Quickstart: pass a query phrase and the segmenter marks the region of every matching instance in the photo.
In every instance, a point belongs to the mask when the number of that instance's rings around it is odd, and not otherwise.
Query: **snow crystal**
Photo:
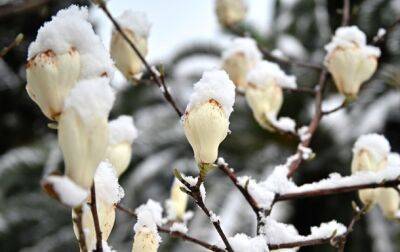
[[[76,110],[84,122],[90,122],[95,116],[108,118],[108,115],[112,107],[115,98],[115,94],[109,85],[109,78],[95,78],[93,79],[83,80],[77,83],[75,87],[71,90],[69,95],[65,101],[65,109],[70,108]]]
[[[81,204],[87,199],[88,195],[88,191],[84,189],[79,186],[66,176],[50,175],[44,179],[45,183],[51,185],[59,200],[65,205],[73,208]]]
[[[250,237],[249,238],[246,234],[240,233],[238,234],[237,234],[233,237],[228,237],[228,240],[232,247],[235,252],[250,252],[248,251],[257,252],[268,252],[269,250],[267,246],[267,244],[265,240],[262,236]]]
[[[316,239],[323,239],[330,238],[334,233],[337,237],[345,233],[347,229],[344,225],[334,220],[330,222],[326,223],[322,223],[319,227],[311,227],[311,234],[305,236],[299,235],[297,231],[293,225],[288,224],[280,223],[274,220],[270,217],[265,218],[265,223],[264,230],[265,238],[269,244],[279,245],[280,244],[305,241]]]
[[[123,115],[109,122],[109,144],[114,145],[114,144],[118,144],[122,142],[126,142],[130,144],[134,141],[133,140],[137,138],[138,134],[138,132],[134,124],[133,118],[131,116],[127,116]]]
[[[290,132],[295,132],[296,122],[292,119],[288,117],[282,117],[278,119],[277,120],[274,116],[268,115],[267,116],[272,125],[276,128],[283,131]]]
[[[382,135],[376,134],[372,133],[374,134],[368,134],[360,136],[357,140],[353,148],[353,153],[355,154],[359,152],[364,149],[369,150],[374,157],[375,159],[379,160],[388,155],[390,151],[390,145],[386,138]]]
[[[257,44],[255,40],[250,38],[235,38],[232,42],[229,47],[225,49],[222,55],[222,59],[224,60],[238,53],[244,54],[247,59],[253,62],[256,62],[262,59],[262,55],[257,46]]]
[[[170,231],[174,232],[178,232],[186,234],[188,231],[188,230],[187,226],[183,223],[174,222],[170,228]]]
[[[211,222],[216,223],[214,222],[218,222],[220,221],[220,217],[213,212],[214,211],[210,211],[210,218]]]
[[[112,78],[114,69],[112,61],[108,52],[105,48],[100,39],[95,33],[92,26],[88,21],[88,11],[87,7],[79,7],[75,5],[71,5],[70,7],[59,11],[56,16],[53,16],[51,21],[45,23],[39,30],[36,40],[30,44],[28,52],[28,61],[37,55],[50,50],[57,54],[64,54],[69,52],[73,48],[79,52],[81,64],[80,79],[99,77],[106,73],[109,78]]]
[[[267,85],[271,83],[270,79],[273,79],[280,86],[286,88],[297,88],[296,80],[295,76],[288,75],[275,63],[270,62],[266,60],[264,60],[257,63],[255,67],[249,71],[247,78],[248,82],[257,86],[261,87]]]
[[[325,46],[325,50],[328,52],[327,57],[329,57],[332,52],[337,48],[341,48],[343,49],[348,48],[352,48],[355,46],[361,49],[364,53],[366,57],[371,56],[379,57],[381,53],[380,49],[376,47],[366,45],[366,35],[356,26],[349,26],[347,27],[341,27],[337,29],[330,43]]]
[[[96,190],[96,197],[107,203],[112,205],[118,203],[124,196],[124,192],[123,188],[119,185],[118,181],[118,177],[114,168],[109,162],[104,161],[99,164],[94,177],[95,186]]]
[[[153,222],[157,225],[161,225],[162,223],[162,212],[163,210],[160,203],[149,199],[146,204],[143,204],[136,209],[135,212],[138,215],[143,212],[147,212],[150,213],[151,216],[147,218],[151,218]]]
[[[201,105],[207,102],[211,99],[216,100],[222,107],[228,118],[233,110],[233,106],[235,99],[235,86],[231,80],[226,72],[222,70],[211,70],[203,73],[202,78],[198,82],[194,84],[194,91],[190,97],[190,101],[187,107],[186,111],[190,111],[194,107]]]
[[[119,24],[122,28],[131,30],[133,32],[139,36],[144,37],[148,37],[151,26],[149,22],[145,13],[129,10],[125,10],[118,18],[117,20]]]

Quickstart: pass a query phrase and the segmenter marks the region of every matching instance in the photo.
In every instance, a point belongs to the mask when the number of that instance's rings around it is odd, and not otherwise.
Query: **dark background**
[[[16,1],[0,1],[0,49],[12,42],[18,33],[23,33],[25,38],[22,44],[10,51],[0,62],[0,251],[71,251],[77,249],[71,226],[70,211],[62,207],[42,193],[39,184],[42,175],[46,170],[63,169],[62,158],[57,147],[55,132],[46,126],[48,122],[37,107],[29,98],[25,90],[25,65],[28,45],[35,37],[39,27],[60,9],[73,3],[89,4],[85,1],[20,0]],[[383,52],[379,70],[370,82],[363,87],[358,101],[345,110],[324,120],[311,145],[317,155],[314,161],[304,163],[295,177],[297,184],[316,181],[335,171],[345,175],[350,174],[351,148],[356,138],[361,134],[375,132],[384,134],[390,141],[393,151],[400,152],[400,82],[399,65],[400,29],[396,28],[382,46]],[[151,198],[161,201],[166,200],[172,179],[172,167],[190,173],[195,172],[191,149],[187,143],[180,124],[173,111],[163,100],[158,89],[153,86],[144,85],[136,87],[129,86],[120,90],[111,118],[121,114],[132,114],[141,134],[133,146],[133,159],[128,171],[120,179],[127,193],[123,204],[133,208]],[[243,98],[238,96],[231,119],[231,134],[221,146],[221,155],[241,174],[251,175],[258,179],[264,178],[274,166],[284,162],[287,156],[295,151],[296,142],[290,138],[269,133],[261,129],[255,122]],[[274,48],[279,34],[285,33],[295,36],[307,50],[306,61],[322,62],[324,55],[323,47],[330,39],[331,33],[340,25],[342,1],[304,1],[299,1],[289,8],[284,8],[277,0],[273,29],[268,36],[257,34],[258,41],[270,49]],[[308,234],[310,226],[334,219],[347,224],[351,218],[351,201],[357,199],[355,193],[295,201],[278,205],[273,215],[280,220],[294,224],[301,234]],[[227,233],[245,232],[252,234],[254,222],[251,210],[225,177],[217,170],[207,180],[207,204],[221,215]],[[399,224],[385,220],[378,209],[374,209],[358,223],[347,244],[346,251],[375,251],[382,252],[399,251]],[[167,62],[162,62],[165,67],[169,85],[181,108],[185,107],[192,84],[200,77],[197,73],[177,77],[173,70],[185,60],[204,55],[218,57],[221,49],[212,43],[200,44],[188,40],[188,45]],[[372,0],[368,1],[352,1],[351,24],[356,24],[366,33],[370,41],[380,27],[387,27],[399,17],[399,1]],[[281,114],[295,118],[299,125],[308,123],[312,114],[312,97],[302,94],[287,94]],[[110,244],[120,251],[130,251],[134,221],[119,213]],[[192,206],[197,215],[189,226],[192,234],[215,242],[217,239],[208,221]],[[287,71],[297,75],[299,86],[314,86],[317,81],[318,73],[312,70],[295,67],[283,66]],[[192,251],[186,243],[172,240],[165,236],[159,251]],[[335,251],[330,246],[305,247],[299,251]],[[329,89],[325,97],[333,97],[336,92],[333,83],[329,82]],[[284,26],[277,24],[289,16],[293,18]]]

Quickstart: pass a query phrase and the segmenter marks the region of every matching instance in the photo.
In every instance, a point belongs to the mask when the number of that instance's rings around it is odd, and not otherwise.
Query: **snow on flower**
[[[138,134],[138,132],[134,124],[133,118],[131,116],[127,116],[123,115],[109,122],[109,143],[112,144],[118,144],[122,142],[126,142],[130,144],[132,144],[133,140],[137,138]]]
[[[147,212],[150,213],[150,216],[146,215],[145,221],[146,220],[151,217],[152,221],[156,224],[154,225],[161,225],[162,223],[162,212],[163,210],[160,203],[152,200],[153,199],[149,199],[146,204],[143,204],[137,208],[136,207],[135,213],[138,215],[143,212]]]
[[[258,62],[254,68],[250,71],[247,77],[248,82],[259,86],[271,84],[271,82],[266,80],[271,79],[281,87],[286,88],[297,88],[296,80],[296,76],[288,75],[275,63],[270,62],[266,60],[261,60],[263,61]]]
[[[118,203],[124,196],[124,192],[123,188],[119,184],[117,175],[113,167],[109,162],[103,161],[99,165],[96,171],[94,178],[96,189],[96,196],[103,201],[111,205]]]
[[[150,31],[151,25],[145,13],[129,10],[125,10],[117,20],[120,26],[126,29],[128,29],[134,32],[138,35],[144,37],[148,37]]]
[[[250,252],[248,251],[257,252],[268,252],[269,250],[267,246],[267,244],[265,240],[262,236],[250,237],[245,234],[241,233],[239,233],[232,237],[228,237],[228,240],[232,247],[235,252]]]

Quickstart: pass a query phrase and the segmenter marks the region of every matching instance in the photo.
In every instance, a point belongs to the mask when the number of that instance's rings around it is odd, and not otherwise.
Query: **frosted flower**
[[[202,79],[194,85],[194,91],[190,97],[190,101],[182,118],[184,127],[185,134],[193,150],[197,164],[212,164],[217,159],[218,153],[218,147],[228,134],[229,128],[229,118],[230,114],[233,110],[233,106],[235,95],[235,86],[229,78],[225,71],[217,70],[214,70],[203,73]]]
[[[116,170],[118,176],[120,176],[127,168],[130,162],[131,158],[132,149],[131,145],[138,134],[131,116],[119,116],[117,119],[110,121],[108,125],[109,129],[109,137],[107,150],[106,157]]]
[[[154,216],[149,210],[145,210],[137,212],[138,218],[137,222],[134,227],[135,234],[133,243],[132,252],[156,252],[158,249],[160,241],[161,243],[161,239],[158,234],[157,227],[156,223],[153,218]]]
[[[31,99],[36,102],[44,114],[51,120],[57,120],[63,109],[65,99],[69,93],[70,89],[74,87],[78,79],[80,70],[80,55],[73,47],[68,52],[63,54],[56,54],[50,50],[37,55],[28,61],[27,66],[27,84],[26,89]]]
[[[244,20],[246,16],[247,8],[246,4],[245,4],[244,0],[217,0],[216,3],[216,12],[218,19],[219,23],[223,26],[228,26],[228,27],[238,23]]]
[[[370,171],[375,172],[383,169],[387,167],[388,161],[388,156],[390,152],[390,146],[388,142],[384,136],[376,134],[368,134],[359,137],[355,144],[353,148],[352,173],[363,171]],[[376,202],[377,192],[379,192],[375,189],[365,189],[359,191],[359,196],[361,200],[364,204],[372,204]]]
[[[108,130],[107,119],[114,100],[114,94],[111,88],[108,84],[109,80],[106,78],[98,78],[79,82],[71,92],[65,102],[65,107],[63,112],[60,117],[58,127],[58,136],[59,144],[64,156],[66,175],[71,178],[74,182],[85,188],[90,188],[92,184],[95,171],[99,164],[105,157],[108,140]]]
[[[368,81],[377,69],[377,61],[380,56],[380,48],[366,45],[366,36],[358,27],[354,26],[349,27],[341,27],[336,30],[335,35],[330,43],[324,46],[328,53],[324,63],[333,77],[338,91],[348,99],[355,99],[363,82]]]
[[[227,49],[223,52],[222,57],[222,68],[228,73],[230,78],[238,89],[242,90],[246,89],[247,85],[247,75],[250,70],[261,60],[262,56],[258,48],[256,43],[253,39],[249,38],[236,38]]]
[[[248,85],[245,93],[246,99],[253,112],[253,115],[257,122],[264,128],[271,131],[275,131],[274,123],[281,108],[283,101],[283,94],[282,87],[296,88],[296,78],[293,76],[288,76],[282,71],[278,65],[264,60],[257,63],[255,67],[250,71],[247,77]]]
[[[140,58],[118,31],[114,30],[112,34],[110,49],[111,56],[114,60],[116,66],[128,80],[142,71],[144,66]],[[150,27],[150,25],[145,14],[140,12],[135,12],[131,10],[127,10],[117,19],[124,32],[144,57],[147,55],[148,47],[148,38]]]
[[[182,183],[177,179],[175,177],[175,179],[171,188],[170,197],[170,199],[166,202],[168,211],[169,219],[174,220],[176,219],[183,220],[185,213],[187,205],[188,197],[188,195],[180,190],[180,187],[183,187]]]

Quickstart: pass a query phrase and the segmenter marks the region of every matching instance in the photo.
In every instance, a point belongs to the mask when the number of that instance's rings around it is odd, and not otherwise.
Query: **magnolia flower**
[[[364,33],[355,26],[343,27],[337,29],[331,42],[327,45],[325,47],[328,53],[324,63],[333,77],[337,88],[340,93],[350,100],[355,99],[363,82],[367,81],[373,75],[377,68],[377,60],[380,56],[380,49],[376,47],[366,45],[366,37]]]
[[[119,202],[124,196],[124,192],[122,188],[119,184],[117,175],[111,164],[107,162],[102,162],[97,169],[95,174],[96,202],[97,212],[103,241],[107,241],[115,222],[115,204]],[[86,244],[90,252],[96,247],[96,235],[92,212],[88,204],[83,205],[82,224],[83,228],[85,231]],[[76,224],[74,222],[74,231],[77,238],[79,236]],[[76,218],[74,211],[72,213],[73,218]]]
[[[353,151],[352,169],[352,173],[363,171],[371,171],[375,172],[383,169],[387,167],[388,161],[388,156],[390,152],[390,146],[388,142],[384,136],[376,134],[367,134],[359,137],[354,146]],[[379,190],[375,189],[364,189],[359,191],[359,195],[360,199],[364,204],[369,205],[376,203],[378,195]]]
[[[196,161],[199,165],[204,164],[212,164],[217,158],[219,145],[225,138],[229,131],[229,115],[233,111],[232,107],[234,102],[235,92],[235,87],[225,71],[217,70],[204,72],[200,81],[195,84],[194,88],[194,92],[191,96],[185,113],[182,119],[184,127],[185,134],[193,150]]]
[[[143,63],[137,54],[131,47],[118,31],[114,30],[112,36],[110,50],[111,56],[114,60],[116,66],[128,80],[142,71],[144,66]],[[138,49],[142,56],[147,56],[148,44],[147,40],[150,28],[150,25],[145,14],[140,12],[134,12],[130,10],[127,10],[120,16],[118,20],[125,34],[136,47]]]
[[[74,182],[85,188],[90,188],[92,184],[95,171],[100,162],[105,157],[108,140],[108,130],[107,119],[114,100],[114,94],[111,88],[108,84],[109,80],[106,78],[98,78],[79,82],[71,92],[65,102],[65,108],[59,119],[58,130],[58,136],[59,144],[64,156],[66,175],[71,178]]]
[[[236,24],[244,20],[246,15],[247,9],[245,2],[242,0],[217,0],[216,3],[216,13],[219,21],[221,25],[226,26],[231,26]]]
[[[109,122],[109,138],[107,150],[106,157],[116,170],[118,176],[120,176],[127,168],[131,159],[131,155],[132,149],[131,145],[133,141],[137,136],[137,131],[134,125],[133,120],[131,116],[121,116],[116,119]]]
[[[275,122],[283,102],[283,94],[282,87],[296,88],[296,77],[286,75],[277,64],[271,63],[267,61],[260,61],[249,73],[247,78],[248,84],[245,95],[247,101],[253,112],[254,117],[261,126],[266,129],[271,131],[275,130]]]
[[[146,209],[138,212],[138,220],[134,227],[135,234],[133,243],[132,252],[157,252],[161,239],[158,234],[157,229],[156,223],[153,218],[151,211]]]
[[[249,38],[236,38],[228,48],[223,52],[222,57],[223,62],[222,65],[223,69],[228,73],[230,78],[239,90],[244,90],[247,86],[247,75],[250,70],[262,59],[261,54],[258,48],[256,43],[253,39]]]
[[[69,93],[70,89],[74,87],[78,79],[80,72],[80,56],[76,49],[70,48],[69,52],[62,54],[57,54],[50,50],[39,54],[29,60],[27,64],[27,84],[26,89],[32,100],[36,102],[44,114],[51,120],[57,120],[63,109],[65,99]]]
[[[183,187],[182,183],[177,179],[175,177],[175,179],[171,188],[170,197],[170,198],[167,202],[168,214],[169,219],[173,220],[177,219],[182,220],[184,219],[185,212],[187,207],[188,195],[180,190],[180,187]]]

